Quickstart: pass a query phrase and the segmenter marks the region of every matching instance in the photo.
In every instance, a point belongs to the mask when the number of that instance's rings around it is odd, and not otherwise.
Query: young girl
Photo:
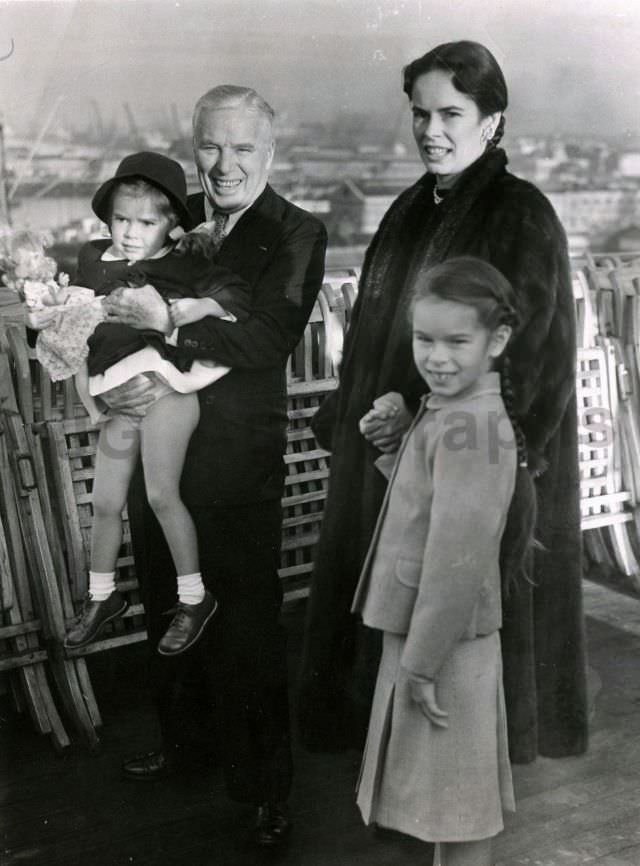
[[[97,418],[95,397],[140,374],[153,380],[155,400],[139,422],[118,413],[106,419],[100,429],[95,468],[89,594],[81,614],[65,638],[65,647],[81,647],[93,640],[105,624],[125,612],[128,603],[115,586],[115,566],[122,538],[122,513],[139,452],[141,457],[148,500],[165,534],[177,570],[178,602],[176,614],[157,648],[162,655],[181,654],[198,639],[218,606],[212,595],[205,589],[199,567],[198,548],[194,523],[180,496],[179,484],[188,443],[199,418],[198,390],[228,372],[228,368],[196,361],[187,372],[178,370],[166,356],[165,340],[160,334],[139,331],[115,322],[100,322],[96,328],[89,303],[67,312],[40,312],[37,355],[55,378],[64,378],[77,370],[76,386],[91,416]],[[176,226],[189,227],[190,218],[186,203],[186,183],[181,165],[163,155],[146,152],[125,157],[114,176],[100,187],[92,201],[93,210],[110,227],[111,241],[91,241],[80,250],[78,283],[104,296],[117,287],[152,284],[168,302],[175,327],[212,315],[233,320],[247,317],[249,291],[245,283],[198,252],[181,253],[172,239]],[[98,319],[104,318],[99,299],[92,305]],[[87,354],[87,373],[79,364]]]
[[[352,606],[367,626],[383,630],[383,648],[358,791],[358,804],[365,820],[421,838],[432,847],[440,843],[440,866],[491,866],[492,838],[503,829],[503,809],[515,809],[507,744],[499,632],[501,625],[501,543],[518,478],[518,517],[509,519],[508,572],[503,573],[502,585],[522,569],[534,517],[533,489],[527,472],[524,440],[508,410],[512,394],[507,350],[516,319],[512,287],[494,267],[476,258],[454,258],[418,276],[412,306],[413,351],[416,367],[430,389],[402,445],[390,475],[390,482]]]

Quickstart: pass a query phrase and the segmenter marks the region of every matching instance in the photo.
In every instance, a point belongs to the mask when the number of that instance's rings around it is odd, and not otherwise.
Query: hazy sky
[[[0,110],[7,125],[16,130],[39,129],[51,105],[59,101],[56,117],[80,127],[92,122],[91,98],[98,101],[107,120],[116,112],[124,123],[122,104],[126,99],[145,126],[165,113],[173,102],[186,120],[197,95],[217,83],[230,82],[254,85],[277,109],[296,119],[326,119],[338,110],[374,113],[393,126],[405,101],[399,86],[401,66],[441,41],[464,38],[480,40],[495,53],[509,82],[511,129],[607,134],[639,131],[640,121],[640,2],[636,0],[63,0],[0,0],[0,56],[9,50],[11,37],[15,43],[14,55],[0,63]]]

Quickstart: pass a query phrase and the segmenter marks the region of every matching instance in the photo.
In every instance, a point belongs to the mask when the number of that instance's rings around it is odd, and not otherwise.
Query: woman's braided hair
[[[449,259],[417,274],[413,287],[411,313],[417,302],[429,296],[474,307],[482,325],[492,331],[504,324],[512,329],[511,342],[519,327],[519,318],[514,290],[505,276],[490,263],[472,256],[461,256]],[[508,593],[520,577],[529,580],[527,575],[531,552],[535,546],[533,535],[537,514],[535,486],[528,470],[527,445],[523,430],[515,411],[516,400],[511,374],[511,362],[508,345],[495,365],[500,374],[503,401],[514,431],[517,449],[518,467],[515,487],[502,540],[500,561],[504,595]]]

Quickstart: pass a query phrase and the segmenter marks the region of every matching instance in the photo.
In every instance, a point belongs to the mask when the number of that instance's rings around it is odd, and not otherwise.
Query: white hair
[[[252,88],[236,85],[225,84],[217,86],[211,89],[198,99],[193,112],[193,130],[196,131],[199,120],[202,113],[220,108],[224,106],[241,104],[262,114],[271,127],[275,117],[275,112],[268,102]]]

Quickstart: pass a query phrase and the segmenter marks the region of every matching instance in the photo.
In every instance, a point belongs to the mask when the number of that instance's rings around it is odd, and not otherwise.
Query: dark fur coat
[[[508,276],[516,291],[523,323],[510,350],[517,412],[527,439],[531,469],[537,477],[538,517],[533,585],[522,584],[504,600],[503,657],[511,756],[517,762],[531,761],[538,753],[550,756],[580,754],[586,747],[586,694],[581,584],[581,551],[575,395],[575,330],[573,302],[565,234],[548,200],[532,185],[507,173],[504,150],[490,150],[466,170],[440,205],[433,203],[434,176],[427,174],[393,202],[367,252],[358,297],[346,342],[338,390],[327,398],[313,421],[318,441],[332,451],[330,487],[310,595],[300,691],[300,725],[302,737],[311,748],[363,744],[379,652],[379,635],[362,627],[349,612],[353,594],[384,492],[385,481],[372,464],[378,453],[359,433],[358,422],[378,396],[390,390],[402,392],[409,406],[415,406],[425,386],[413,365],[408,308],[413,273],[455,255],[474,255],[487,260]]]

